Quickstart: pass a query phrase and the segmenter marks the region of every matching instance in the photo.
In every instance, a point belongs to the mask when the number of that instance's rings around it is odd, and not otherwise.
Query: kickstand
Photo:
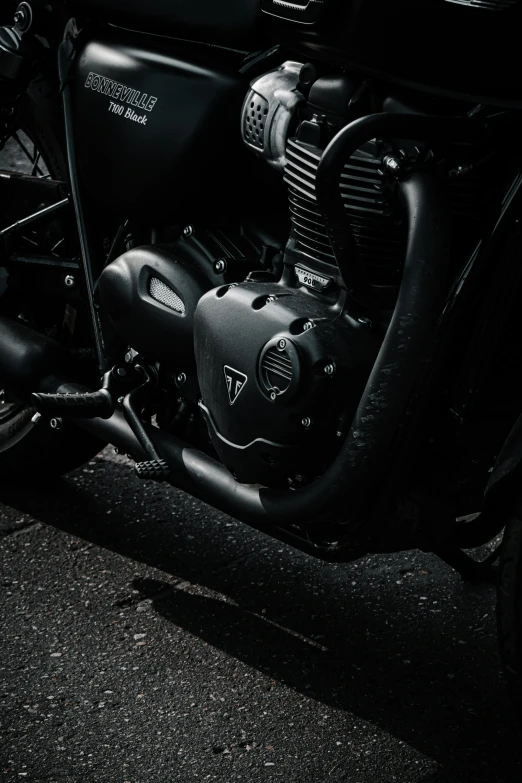
[[[449,547],[433,552],[442,560],[459,573],[464,581],[475,583],[483,582],[493,584],[495,584],[497,578],[494,563],[498,559],[501,547],[501,543],[488,557],[481,561],[476,561],[461,549]]]

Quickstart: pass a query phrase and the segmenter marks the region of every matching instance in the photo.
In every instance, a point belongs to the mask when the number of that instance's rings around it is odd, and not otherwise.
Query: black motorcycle
[[[522,99],[518,63],[522,0],[82,0],[30,0],[17,6],[13,23],[0,29],[0,239],[0,468],[2,481],[39,482],[78,467],[109,443],[133,458],[137,476],[146,481],[167,482],[250,525],[328,562],[347,562],[366,554],[417,548],[435,553],[469,579],[489,579],[500,552],[499,627],[508,674],[522,691],[522,512],[517,507],[522,456],[521,378],[522,302]],[[479,563],[464,552],[495,539],[509,522],[504,545]],[[14,151],[26,161],[24,172],[7,170]]]

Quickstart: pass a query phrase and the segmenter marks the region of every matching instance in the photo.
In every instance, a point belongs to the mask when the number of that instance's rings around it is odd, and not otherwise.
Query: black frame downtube
[[[88,233],[82,201],[76,159],[70,80],[72,66],[76,54],[74,44],[70,34],[66,32],[65,38],[59,46],[58,55],[58,68],[60,83],[60,87],[63,98],[68,170],[81,250],[82,267],[94,341],[98,373],[101,378],[108,368],[103,346],[103,340],[99,324],[94,295],[94,280],[92,258]]]

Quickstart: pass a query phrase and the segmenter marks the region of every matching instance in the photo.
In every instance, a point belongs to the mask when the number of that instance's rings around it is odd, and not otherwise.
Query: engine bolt
[[[64,279],[64,282],[65,286],[70,288],[75,287],[76,283],[75,279],[73,275],[66,275]]]
[[[335,367],[333,363],[328,363],[324,368],[324,373],[327,375],[333,375],[335,371]]]
[[[123,367],[119,367],[116,371],[117,375],[120,377],[125,377],[127,374],[127,372],[125,368]]]
[[[312,419],[309,417],[304,417],[302,420],[302,426],[306,428],[307,428],[311,427],[312,423]]]
[[[270,394],[270,399],[273,401],[275,401],[277,397],[277,395],[275,391],[272,391]]]
[[[187,378],[186,374],[182,372],[177,375],[176,381],[178,385],[182,385],[186,383]]]
[[[50,421],[50,427],[55,430],[59,430],[62,429],[63,424],[63,420],[61,418],[55,417],[57,418],[52,418]]]
[[[267,304],[276,301],[276,296],[271,295],[267,297]]]
[[[280,339],[277,346],[280,351],[283,351],[286,347],[286,340],[284,339]]]
[[[192,225],[188,225],[183,228],[183,236],[184,238],[188,238],[192,236],[194,232],[194,228]]]
[[[386,156],[383,161],[385,166],[389,173],[393,174],[397,174],[401,172],[402,167],[401,163],[396,157],[392,156]]]
[[[306,321],[303,325],[303,330],[305,331],[309,330],[313,328],[313,323],[310,321]]]
[[[214,262],[214,269],[215,273],[219,274],[223,274],[226,270],[227,266],[226,261],[223,259],[219,259]]]

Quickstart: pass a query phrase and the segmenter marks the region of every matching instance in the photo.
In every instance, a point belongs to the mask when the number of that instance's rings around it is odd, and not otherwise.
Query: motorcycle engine
[[[200,404],[215,450],[240,482],[277,486],[289,481],[312,480],[330,464],[355,411],[379,346],[366,318],[349,317],[344,308],[346,295],[325,230],[315,203],[314,178],[322,147],[347,119],[344,111],[357,88],[345,77],[318,81],[312,67],[290,61],[253,82],[244,102],[241,125],[244,143],[257,155],[282,172],[288,185],[292,231],[283,256],[284,270],[280,279],[251,274],[246,282],[211,290],[200,299],[194,319],[196,360],[202,400]],[[366,218],[396,219],[383,176],[381,189],[375,187],[378,167],[377,152],[370,146],[355,165],[362,176],[347,170],[347,204]],[[370,243],[380,242],[373,225],[362,230]],[[399,257],[396,233],[387,239],[390,250]],[[332,116],[333,126],[327,127],[327,114]],[[320,110],[326,113],[318,120],[316,114]]]
[[[286,184],[291,227],[284,251],[269,263],[259,264],[260,250],[246,241],[245,235],[192,235],[168,249],[157,246],[132,250],[107,266],[99,282],[100,296],[117,335],[138,352],[168,368],[173,377],[190,378],[191,395],[177,388],[165,390],[172,405],[189,403],[193,421],[198,403],[216,453],[239,481],[275,487],[309,483],[329,466],[350,426],[382,340],[396,298],[406,251],[408,227],[389,162],[404,159],[425,161],[431,150],[398,140],[372,139],[345,161],[338,185],[346,213],[346,231],[351,233],[377,303],[369,313],[348,293],[315,195],[316,174],[323,151],[339,130],[362,115],[385,111],[418,111],[395,97],[380,96],[361,77],[344,74],[317,76],[314,66],[291,61],[252,81],[241,114],[241,133],[247,149],[278,172]],[[455,179],[452,194],[453,210],[459,221],[480,220],[481,212],[472,196],[485,190]],[[162,420],[168,429],[173,418],[170,412]]]

